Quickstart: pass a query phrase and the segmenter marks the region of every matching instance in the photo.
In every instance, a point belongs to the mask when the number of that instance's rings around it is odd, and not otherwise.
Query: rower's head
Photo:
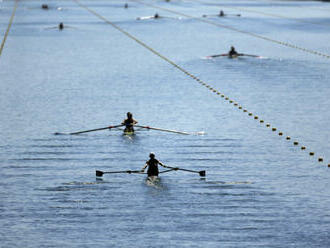
[[[231,50],[234,51],[235,50],[234,46],[231,46]]]
[[[132,116],[133,116],[131,112],[127,112],[127,118],[132,118]]]
[[[61,22],[58,27],[59,27],[60,31],[61,30],[64,28],[64,24]]]
[[[152,151],[149,155],[150,158],[155,158],[155,155]]]
[[[223,10],[220,10],[219,14],[220,16],[224,16],[224,14]]]
[[[154,18],[159,18],[159,16],[157,12],[154,16]]]

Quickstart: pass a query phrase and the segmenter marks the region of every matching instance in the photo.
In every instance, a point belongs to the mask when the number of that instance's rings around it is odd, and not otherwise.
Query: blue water
[[[330,247],[330,241],[330,170],[330,114],[329,59],[219,27],[214,25],[134,2],[128,2],[129,8],[123,9],[125,1],[85,1],[81,2],[236,102],[249,112],[254,113],[252,117],[183,73],[72,1],[19,1],[14,21],[0,59],[0,176],[0,247],[161,247]],[[168,3],[163,1],[146,1],[184,14],[200,17],[204,14],[216,14],[221,9],[230,14],[241,13],[242,17],[206,18],[211,21],[329,55],[330,3],[298,1],[215,1],[172,1]],[[146,183],[145,175],[127,174],[106,174],[100,179],[95,178],[95,171],[137,170],[142,168],[152,150],[164,164],[198,171],[206,170],[206,178],[200,178],[198,174],[180,171],[161,174],[161,182],[153,186]],[[115,125],[121,122],[129,110],[140,124],[195,133],[203,131],[205,135],[183,135],[153,131],[137,131],[135,136],[123,136],[120,130],[93,132],[77,136],[54,135],[55,132],[71,132]],[[2,41],[12,12],[14,1],[0,1],[0,36]],[[207,55],[226,53],[233,44],[239,52],[259,55],[263,58],[244,57],[232,60],[224,57],[205,59]],[[165,17],[158,20],[136,20],[137,16],[153,16],[156,12]],[[62,21],[66,27],[60,32],[56,27]],[[49,10],[41,10],[41,3],[48,3]],[[289,18],[280,18],[251,11],[284,16]],[[325,161],[317,162],[321,156]]]

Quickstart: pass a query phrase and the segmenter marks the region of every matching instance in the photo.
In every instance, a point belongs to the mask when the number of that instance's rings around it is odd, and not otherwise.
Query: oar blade
[[[98,177],[102,177],[104,173],[103,171],[96,170],[96,176]]]
[[[205,171],[200,171],[199,174],[201,177],[205,177],[206,175],[206,171],[204,170]]]
[[[69,133],[67,133],[55,132],[54,135],[69,135]]]

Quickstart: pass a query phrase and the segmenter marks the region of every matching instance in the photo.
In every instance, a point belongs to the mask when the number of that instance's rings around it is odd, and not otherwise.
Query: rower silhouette
[[[231,46],[231,48],[228,54],[228,57],[231,58],[238,56],[238,54],[234,47],[235,46]]]
[[[64,29],[64,25],[62,21],[61,24],[60,22],[58,26],[59,30],[63,30]]]
[[[155,158],[155,154],[151,152],[149,155],[149,159],[141,170],[141,172],[145,172],[143,171],[148,167],[147,173],[149,177],[154,176],[158,176],[159,172],[158,165],[160,165],[164,167],[165,168],[169,168],[163,164]]]
[[[41,8],[44,9],[48,9],[48,5],[46,4],[42,4]]]
[[[133,120],[133,116],[132,113],[128,112],[127,115],[127,119],[125,119],[122,123],[122,125],[126,125],[125,126],[124,132],[134,132],[134,130],[133,126],[139,122],[134,119]]]

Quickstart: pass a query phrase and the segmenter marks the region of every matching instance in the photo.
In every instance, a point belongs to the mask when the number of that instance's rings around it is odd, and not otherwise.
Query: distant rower
[[[58,27],[60,31],[61,30],[64,28],[64,24],[62,23],[63,22],[59,23]]]
[[[138,123],[134,118],[133,120],[133,116],[132,113],[128,112],[127,115],[127,119],[126,119],[121,123],[126,126],[125,127],[124,132],[134,132],[134,130],[133,126]]]
[[[234,47],[232,46],[231,45],[231,49],[228,54],[228,57],[231,58],[238,56],[238,54]]]
[[[48,5],[46,4],[42,4],[41,8],[42,6],[42,9],[48,9]]]
[[[125,2],[124,8],[128,8],[128,4],[126,3]]]
[[[158,13],[155,13],[154,17],[155,19],[159,18],[159,17]]]
[[[156,159],[155,158],[155,154],[151,152],[149,156],[150,158],[146,163],[144,167],[142,168],[141,172],[145,172],[143,171],[148,167],[147,173],[149,177],[152,176],[158,176],[159,172],[158,168],[158,164],[164,167],[165,168],[167,168],[167,166],[166,166]]]
[[[221,17],[225,16],[224,11],[222,10],[220,10],[219,15]]]

